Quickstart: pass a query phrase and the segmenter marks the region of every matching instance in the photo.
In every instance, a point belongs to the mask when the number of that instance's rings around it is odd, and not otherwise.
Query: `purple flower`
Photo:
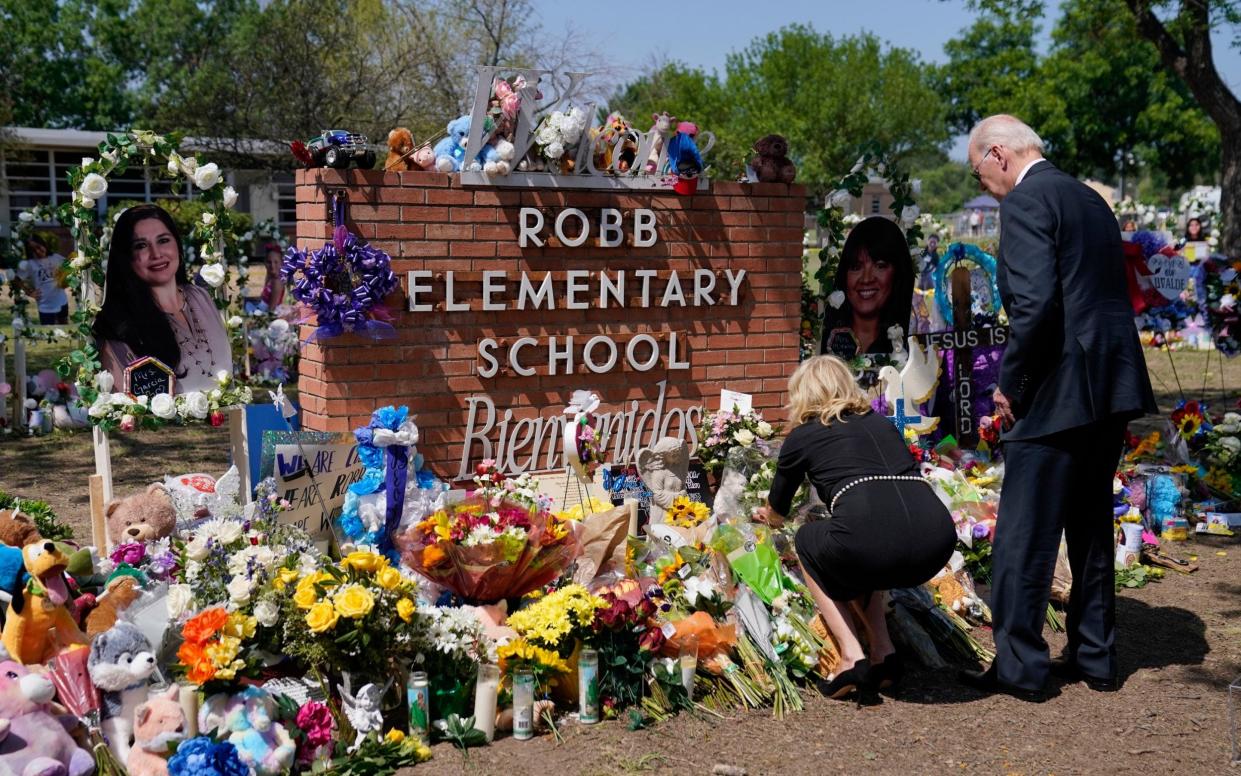
[[[972,537],[976,540],[988,539],[990,532],[988,526],[982,523],[976,523],[972,526],[971,531]]]
[[[141,543],[128,543],[119,545],[113,550],[110,556],[111,560],[117,564],[128,563],[126,564],[135,565],[141,562],[146,556],[146,551],[145,546]]]

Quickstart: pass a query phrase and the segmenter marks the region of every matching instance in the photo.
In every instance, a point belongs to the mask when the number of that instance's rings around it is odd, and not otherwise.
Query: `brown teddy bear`
[[[152,541],[171,535],[176,525],[176,512],[171,498],[163,484],[155,483],[142,492],[120,499],[113,499],[107,506],[105,512],[109,540],[113,545]]]
[[[30,518],[17,510],[0,510],[0,542],[11,547],[21,548],[42,538],[38,529]]]
[[[757,156],[749,162],[760,182],[792,183],[796,175],[796,166],[787,156],[788,148],[787,140],[781,135],[773,134],[764,137],[755,143],[753,149]]]
[[[389,150],[384,167],[384,171],[401,171],[418,169],[413,165],[412,155],[415,147],[412,133],[407,128],[397,127],[390,131],[387,141]]]

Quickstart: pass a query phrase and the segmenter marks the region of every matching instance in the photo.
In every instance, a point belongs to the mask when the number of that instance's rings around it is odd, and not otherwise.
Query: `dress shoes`
[[[1041,703],[1048,699],[1048,694],[1042,689],[1032,690],[1012,685],[999,679],[994,665],[985,671],[963,670],[958,673],[959,679],[968,686],[980,691],[991,694],[1006,694],[1026,702]]]
[[[1118,677],[1102,678],[1087,674],[1080,669],[1076,662],[1065,656],[1061,656],[1050,660],[1050,674],[1068,683],[1082,682],[1090,689],[1097,692],[1117,692],[1120,688],[1120,682]]]

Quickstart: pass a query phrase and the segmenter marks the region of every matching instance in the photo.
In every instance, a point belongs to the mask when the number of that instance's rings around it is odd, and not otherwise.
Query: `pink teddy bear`
[[[11,661],[0,662],[0,773],[11,773],[17,776],[89,776],[95,772],[94,759],[90,752],[78,746],[57,717],[51,714],[49,704],[55,693],[51,679],[41,674],[32,672],[24,665]]]

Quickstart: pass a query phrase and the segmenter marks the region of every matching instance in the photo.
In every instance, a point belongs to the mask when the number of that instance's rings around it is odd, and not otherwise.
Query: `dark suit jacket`
[[[1003,437],[1012,440],[1036,438],[1118,416],[1134,417],[1157,410],[1126,289],[1120,232],[1111,208],[1092,190],[1046,161],[1039,161],[1001,202],[998,284],[1012,332],[1001,364],[999,388],[1012,402],[1017,422]]]

